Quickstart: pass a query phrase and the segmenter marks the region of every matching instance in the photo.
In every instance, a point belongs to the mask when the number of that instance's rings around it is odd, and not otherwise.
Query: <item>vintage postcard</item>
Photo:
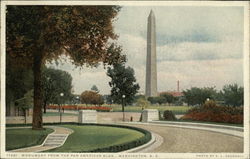
[[[126,159],[167,159],[192,158],[249,159],[249,22],[249,2],[237,1],[230,2],[212,1],[100,1],[9,1],[1,1],[1,127],[0,158],[41,158]]]

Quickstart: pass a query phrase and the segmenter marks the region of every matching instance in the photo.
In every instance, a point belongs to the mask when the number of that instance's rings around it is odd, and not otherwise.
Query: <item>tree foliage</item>
[[[213,88],[215,87],[205,87],[203,88],[193,87],[190,89],[188,89],[184,91],[183,92],[185,100],[188,104],[189,105],[201,105],[205,103],[205,102],[208,98],[210,99],[214,99],[217,93],[215,89]]]
[[[111,79],[111,80],[109,83],[109,84],[111,88],[111,96],[114,102],[120,104],[122,104],[123,101],[125,105],[130,104],[134,101],[135,95],[138,92],[139,88],[140,88],[138,83],[136,83],[136,79],[135,77],[134,70],[130,67],[126,67],[122,64],[116,64],[112,67],[114,68],[108,67],[107,74]],[[122,99],[122,97],[124,94],[126,98]]]
[[[157,104],[161,105],[165,103],[166,103],[166,98],[162,96],[158,96],[154,97],[148,97],[148,101],[152,104]]]
[[[9,62],[9,57],[7,54],[6,59],[6,111],[7,115],[10,115],[10,108],[14,101],[23,97],[25,93],[26,93],[30,90],[33,89],[33,74],[31,69],[26,69],[14,67],[11,66],[15,65]]]
[[[225,85],[220,93],[221,93],[221,95],[226,105],[235,106],[242,106],[244,102],[244,91],[243,87],[241,87],[236,84],[228,84],[230,85]]]
[[[148,101],[144,98],[138,98],[136,101],[136,105],[140,106],[142,109],[142,110],[146,108],[148,108],[146,107],[150,104],[149,101]]]
[[[99,93],[99,91],[96,85],[93,85],[91,88],[91,90],[96,92]]]
[[[62,102],[62,98],[63,98],[63,101],[68,101],[72,99],[72,77],[68,72],[56,69],[50,68],[46,68],[43,70],[42,79],[42,90],[43,100],[44,112],[46,112],[46,105],[50,103],[54,103],[59,104]],[[63,96],[64,97],[60,97],[60,93],[62,93],[65,95]]]
[[[117,6],[25,6],[23,5],[19,6],[9,5],[7,7],[6,20],[6,53],[11,57],[10,59],[11,63],[19,67],[28,67],[33,69],[34,79],[34,99],[33,120],[32,125],[33,129],[42,129],[42,94],[41,67],[47,62],[57,60],[63,54],[69,57],[74,65],[79,66],[97,66],[101,62],[110,65],[114,63],[118,63],[125,60],[125,57],[121,55],[119,51],[116,51],[122,49],[114,44],[107,43],[111,39],[116,39],[117,37],[114,33],[112,23],[115,17],[121,8]]]
[[[26,110],[27,110],[32,107],[33,107],[33,97],[34,93],[33,90],[30,90],[26,93],[25,93],[23,97],[19,99],[15,100],[15,106],[19,108],[21,108],[21,109],[23,112],[25,120],[25,125],[26,123]]]
[[[80,98],[81,102],[85,104],[89,104],[100,105],[104,104],[104,100],[102,96],[95,91],[85,91],[81,94]]]
[[[107,63],[116,60],[118,61],[122,59],[118,53],[116,58],[111,58],[116,55],[109,53],[118,48],[114,44],[108,45],[108,40],[117,38],[113,31],[112,23],[120,8],[117,6],[7,6],[7,51],[11,56],[15,57],[15,61],[17,61],[23,65],[31,65],[35,64],[32,60],[35,56],[39,55],[43,62],[57,59],[61,54],[65,54],[69,56],[74,64],[78,66],[87,65],[93,66],[101,62]]]
[[[161,94],[160,92],[160,97],[164,97],[165,98],[165,102],[169,103],[169,106],[172,102],[173,103],[178,99],[176,98],[171,94],[167,92],[162,92]]]
[[[33,107],[33,90],[28,91],[27,94],[26,92],[22,98],[15,100],[15,104],[17,108],[18,107],[21,108],[25,110],[30,108]]]

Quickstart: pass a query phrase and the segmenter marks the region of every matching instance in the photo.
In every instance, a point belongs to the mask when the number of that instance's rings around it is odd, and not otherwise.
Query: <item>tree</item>
[[[169,105],[177,100],[173,95],[167,92],[163,92],[159,94],[161,95],[160,96],[165,98],[165,100],[168,104],[169,102]]]
[[[161,96],[156,96],[158,97],[155,97],[156,102],[160,105],[164,104],[165,102],[166,104],[166,98]]]
[[[14,115],[12,109],[13,107],[14,109],[14,101],[18,99],[23,98],[24,94],[28,92],[29,90],[33,89],[33,84],[32,86],[33,80],[33,75],[31,70],[29,69],[24,69],[11,67],[10,69],[10,64],[7,62],[6,63],[6,115]],[[8,57],[7,55],[6,59],[8,62]]]
[[[164,97],[160,96],[155,96],[157,97],[148,97],[148,101],[152,104],[157,104],[162,105],[160,104],[166,103],[166,99]]]
[[[81,102],[87,105],[87,104],[102,105],[104,102],[103,97],[101,95],[94,91],[85,91],[81,94],[80,98]]]
[[[25,120],[25,125],[26,123],[26,110],[27,110],[32,107],[33,107],[33,90],[31,90],[27,92],[24,96],[25,97],[15,100],[15,106],[21,108],[23,112]]]
[[[6,20],[6,52],[11,58],[11,63],[21,67],[32,68],[34,77],[34,102],[32,128],[35,129],[42,129],[42,93],[41,68],[46,62],[50,62],[59,58],[63,54],[69,57],[73,64],[80,67],[84,65],[89,66],[97,66],[101,61],[104,64],[112,65],[114,63],[118,63],[125,60],[125,56],[122,56],[117,50],[122,49],[114,44],[108,44],[109,39],[115,39],[118,37],[114,34],[112,24],[113,20],[121,8],[117,6],[19,6],[9,5],[7,7]]]
[[[243,87],[241,87],[236,84],[228,84],[230,85],[225,85],[222,90],[221,92],[223,100],[224,100],[226,105],[235,106],[242,106],[244,102],[244,91]]]
[[[57,103],[57,104],[61,103],[61,100],[60,93],[62,93],[64,94],[63,99],[66,100],[71,100],[72,94],[72,77],[68,72],[56,69],[50,68],[44,68],[43,72],[42,73],[42,89],[43,103],[44,113],[46,113],[46,108],[47,104],[52,103]]]
[[[124,102],[125,105],[130,104],[134,101],[135,95],[138,92],[139,88],[140,88],[138,83],[136,83],[136,79],[134,75],[134,70],[130,67],[126,67],[122,64],[116,64],[112,67],[114,68],[108,67],[107,74],[111,79],[111,80],[109,83],[109,84],[111,88],[111,96],[114,102],[119,104],[123,104],[121,103]],[[122,97],[124,95],[125,95],[125,99],[123,101]]]
[[[193,87],[190,89],[188,89],[184,91],[183,92],[185,100],[188,104],[189,105],[201,105],[205,103],[205,102],[208,98],[210,99],[214,99],[217,93],[215,89],[213,88],[215,87],[207,87],[201,88]]]
[[[148,97],[147,99],[151,104],[155,104],[159,102],[157,100],[156,97]]]
[[[144,98],[138,98],[136,102],[136,104],[142,108],[142,110],[146,108],[150,103]]]
[[[106,104],[110,104],[110,107],[112,103],[113,105],[113,101],[111,95],[104,95],[104,96],[106,103]]]
[[[99,93],[99,91],[96,85],[93,85],[91,88],[91,90],[96,92]]]

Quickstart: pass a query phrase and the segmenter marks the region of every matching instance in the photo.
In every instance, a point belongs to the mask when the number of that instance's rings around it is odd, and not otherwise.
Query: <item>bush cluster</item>
[[[217,105],[214,101],[207,101],[204,105],[192,108],[180,119],[187,120],[205,121],[212,122],[218,122],[227,123],[242,124],[243,122],[243,107],[237,107],[225,106],[221,106]]]
[[[109,112],[113,109],[111,107],[99,106],[78,106],[78,107],[75,105],[65,105],[61,106],[62,109],[69,110],[78,110],[76,109],[81,110],[94,110],[102,112]],[[46,107],[49,109],[59,109],[59,106],[55,105],[50,105]]]
[[[177,119],[172,111],[169,110],[165,110],[163,113],[163,119],[166,120],[171,120],[172,121],[177,120]]]

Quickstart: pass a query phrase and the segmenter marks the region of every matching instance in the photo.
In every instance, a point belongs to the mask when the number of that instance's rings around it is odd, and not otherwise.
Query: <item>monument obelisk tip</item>
[[[154,13],[152,9],[150,11],[149,17],[155,16],[154,15]]]

